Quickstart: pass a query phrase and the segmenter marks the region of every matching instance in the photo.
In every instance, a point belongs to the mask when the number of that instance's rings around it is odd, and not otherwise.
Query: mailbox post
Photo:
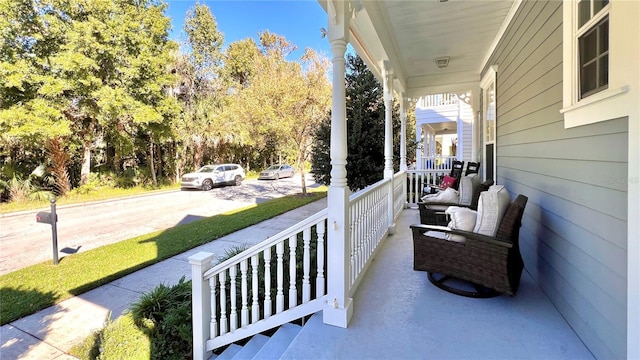
[[[51,225],[52,229],[52,234],[53,256],[53,261],[54,265],[58,265],[58,255],[57,232],[57,225],[56,202],[55,198],[50,200],[51,206],[51,212],[38,212],[36,215],[36,221],[40,223],[46,223]]]

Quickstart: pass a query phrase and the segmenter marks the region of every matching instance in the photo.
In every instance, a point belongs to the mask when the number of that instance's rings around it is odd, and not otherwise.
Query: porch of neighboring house
[[[415,102],[416,140],[417,144],[415,168],[419,170],[427,170],[450,169],[452,160],[477,161],[478,155],[473,145],[474,133],[474,117],[471,103],[471,92],[458,93],[433,94],[421,97]]]
[[[593,356],[526,271],[526,263],[518,293],[513,297],[503,295],[488,299],[474,299],[451,294],[436,287],[430,283],[425,272],[413,270],[413,248],[410,224],[419,223],[418,210],[410,208],[403,211],[398,219],[395,234],[385,239],[354,296],[354,312],[348,329],[322,324],[322,313],[315,314],[304,327],[283,355],[283,359],[543,359],[592,359]]]

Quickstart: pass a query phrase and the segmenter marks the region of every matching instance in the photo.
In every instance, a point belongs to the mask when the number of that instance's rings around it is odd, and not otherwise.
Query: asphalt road
[[[59,260],[68,254],[85,251],[107,244],[116,242],[189,222],[241,207],[290,194],[301,192],[300,176],[296,174],[293,178],[274,180],[249,180],[238,186],[216,187],[210,191],[186,190],[177,190],[130,198],[77,205],[59,206],[55,209],[58,215],[57,231]],[[41,211],[51,211],[47,208],[33,211],[0,215],[0,275],[8,273],[29,265],[53,260],[52,230],[50,224],[36,223],[36,212]],[[306,183],[308,188],[316,186],[311,176],[307,174]]]

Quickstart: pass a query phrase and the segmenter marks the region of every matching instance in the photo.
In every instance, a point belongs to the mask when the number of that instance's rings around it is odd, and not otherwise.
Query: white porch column
[[[416,147],[415,153],[416,151],[416,169],[420,170],[424,168],[424,162],[423,158],[426,154],[427,149],[426,148],[426,137],[424,140],[421,135],[424,133],[422,124],[416,126],[415,141],[420,145]],[[416,121],[417,124],[417,118]]]
[[[403,91],[400,95],[400,117],[401,121],[400,148],[400,165],[399,169],[402,173],[407,171],[407,161],[406,138],[406,129],[407,107],[407,100]],[[407,177],[406,172],[403,177],[403,189],[402,193],[405,199],[407,198]],[[408,203],[406,200],[403,207],[406,208],[408,207]]]
[[[388,224],[389,234],[395,234],[394,211],[394,203],[393,180],[394,171],[393,166],[393,126],[392,121],[393,99],[393,73],[388,63],[386,61],[384,64],[383,89],[383,96],[385,108],[385,137],[384,156],[385,160],[384,177],[386,179],[391,179],[391,184],[388,190]]]
[[[328,22],[328,34],[333,56],[333,82],[330,149],[331,165],[331,178],[328,190],[328,213],[327,244],[328,248],[327,265],[327,302],[323,311],[323,323],[346,328],[352,316],[353,308],[349,292],[350,288],[350,247],[348,213],[350,191],[347,186],[347,174],[346,170],[347,148],[345,77],[345,54],[348,37],[350,15],[348,2],[335,0],[329,0],[327,4]]]
[[[401,136],[400,134],[400,166],[399,171],[407,171],[407,165],[406,132],[407,107],[407,100],[404,93],[401,93],[400,102]]]

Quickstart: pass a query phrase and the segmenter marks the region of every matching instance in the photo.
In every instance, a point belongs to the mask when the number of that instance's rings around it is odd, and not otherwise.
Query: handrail
[[[241,261],[249,259],[253,256],[261,253],[266,249],[271,247],[283,239],[287,239],[291,236],[299,233],[303,229],[322,220],[327,218],[327,210],[326,208],[317,212],[317,213],[282,231],[247,249],[231,258],[228,259],[223,262],[218,264],[206,272],[202,277],[207,280],[221,269],[228,268],[230,265],[237,264]]]

